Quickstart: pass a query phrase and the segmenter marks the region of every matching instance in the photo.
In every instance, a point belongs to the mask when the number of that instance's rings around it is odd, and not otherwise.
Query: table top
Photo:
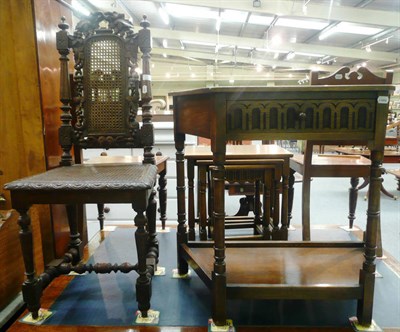
[[[387,169],[386,172],[390,174],[394,175],[398,178],[400,179],[400,169]]]
[[[355,147],[357,148],[343,147],[342,147],[335,148],[335,151],[346,155],[359,155],[369,157],[371,153],[369,149],[362,149]],[[395,149],[391,149],[385,148],[384,151],[384,157],[395,156],[393,157],[400,156],[400,152]]]
[[[143,161],[143,156],[141,155],[134,156],[130,155],[122,155],[118,156],[96,156],[84,161],[85,164],[141,164]],[[158,165],[164,162],[170,158],[166,156],[155,156],[155,161],[156,165]]]
[[[335,85],[313,86],[310,85],[306,86],[300,86],[296,85],[290,86],[275,86],[271,87],[259,86],[230,86],[199,88],[180,91],[174,91],[169,93],[170,96],[180,96],[201,94],[214,93],[238,93],[240,94],[248,92],[292,92],[290,91],[299,92],[313,92],[315,91],[320,92],[321,90],[330,91],[334,91],[338,90],[343,91],[355,91],[359,90],[366,91],[375,91],[394,90],[396,87],[389,85],[367,85]]]
[[[226,158],[230,159],[234,158],[241,159],[246,159],[253,158],[251,159],[272,158],[289,158],[293,156],[293,153],[275,144],[254,144],[250,145],[226,145]],[[185,147],[185,159],[212,159],[213,155],[210,146],[206,145],[198,145],[196,146],[189,146]]]
[[[358,154],[351,155],[353,154],[346,155],[324,154],[318,155],[312,155],[312,166],[345,166],[349,167],[354,166],[365,166],[370,167],[371,163],[370,159],[364,157],[364,156]],[[291,165],[296,163],[304,166],[304,155],[295,155],[291,160]]]
[[[333,86],[290,86],[268,87],[215,87],[190,90],[168,93],[173,97],[174,109],[174,124],[175,136],[179,137],[188,134],[211,139],[214,152],[220,155],[224,153],[226,142],[230,140],[262,140],[291,139],[334,140],[357,142],[366,142],[372,149],[379,150],[384,144],[384,135],[386,131],[388,105],[391,91],[395,87],[388,85],[337,85]]]

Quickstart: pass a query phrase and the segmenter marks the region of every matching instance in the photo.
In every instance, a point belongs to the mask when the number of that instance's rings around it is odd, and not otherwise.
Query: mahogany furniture
[[[336,147],[335,150],[338,153],[345,155],[355,155],[362,156],[366,158],[370,158],[370,152],[369,150],[364,148],[350,147],[346,146],[348,147]],[[396,148],[390,149],[392,148],[385,148],[384,151],[384,157],[383,162],[386,163],[400,163],[400,152],[399,150],[398,152]]]
[[[195,223],[196,219],[195,215],[194,192],[194,180],[195,168],[197,165],[198,171],[198,184],[197,188],[199,219],[198,217],[199,227],[199,236],[200,240],[207,240],[207,211],[210,211],[209,217],[212,217],[211,209],[207,209],[207,197],[206,193],[207,187],[207,180],[209,172],[209,166],[212,165],[212,152],[210,146],[188,146],[185,151],[185,158],[187,162],[188,204],[188,212],[189,240],[195,240]],[[282,186],[283,190],[281,208],[281,214],[284,223],[287,223],[288,217],[288,204],[289,200],[287,191],[289,174],[289,161],[293,154],[286,150],[276,145],[270,144],[265,144],[261,145],[226,145],[226,157],[228,161],[233,159],[240,160],[245,165],[246,159],[263,160],[265,165],[270,161],[273,165],[273,160],[278,159],[283,159],[282,182]],[[273,235],[275,239],[285,239],[284,235],[279,234],[279,230],[275,229]],[[243,221],[243,216],[236,219]],[[250,221],[251,227],[255,224]]]
[[[334,149],[338,154],[349,156],[362,156],[366,158],[370,158],[370,150],[363,148],[364,149],[349,147],[338,147]],[[396,149],[385,148],[384,151],[383,163],[400,163],[400,152]],[[397,197],[386,190],[382,182],[381,188],[381,192],[387,196],[393,199],[397,199]],[[361,185],[356,188],[359,190],[365,187],[369,184],[369,179],[370,178],[366,177]],[[387,146],[387,138],[385,144]],[[383,171],[386,172],[386,170]]]
[[[313,149],[314,145],[329,145],[333,143],[308,140],[305,145],[304,154],[302,155],[297,154],[292,157],[290,161],[291,175],[292,178],[296,172],[302,175],[302,232],[303,240],[309,241],[311,237],[310,216],[310,205],[311,179],[315,177],[343,177],[350,178],[349,199],[349,208],[348,217],[350,230],[353,226],[357,202],[359,178],[366,178],[369,176],[371,163],[369,159],[362,156],[344,156],[329,154],[314,154]],[[339,142],[332,142],[335,144],[341,143]],[[290,198],[293,199],[293,193]]]
[[[354,299],[358,301],[357,315],[359,324],[369,326],[372,321],[377,226],[379,221],[381,168],[389,97],[395,87],[382,85],[355,85],[351,86],[243,87],[226,87],[206,88],[172,93],[174,107],[175,141],[176,151],[178,210],[177,242],[178,250],[178,271],[182,276],[188,273],[189,264],[211,290],[212,318],[217,327],[227,323],[227,298],[302,299]],[[226,140],[271,140],[275,139],[334,140],[341,139],[367,141],[371,151],[371,166],[370,170],[371,188],[369,194],[365,240],[357,242],[337,242],[321,243],[313,241],[290,242],[286,241],[225,241],[225,213],[224,204]],[[185,133],[210,138],[213,155],[214,207],[214,237],[212,241],[189,241],[187,234],[184,165]],[[288,225],[283,219],[279,230],[287,234]]]
[[[367,158],[360,156],[353,158],[337,156],[324,155],[313,155],[313,145],[327,145],[348,144],[341,139],[337,141],[324,142],[322,136],[320,141],[308,140],[305,145],[304,156],[298,155],[294,156],[291,161],[291,169],[303,176],[302,197],[302,228],[303,240],[310,240],[310,203],[311,177],[349,177],[351,185],[349,192],[349,212],[348,217],[350,230],[353,226],[355,216],[359,179],[368,177],[370,162]],[[392,84],[393,72],[387,72],[386,77],[382,78],[374,75],[366,67],[360,67],[357,72],[350,72],[350,68],[344,66],[334,74],[328,77],[319,77],[319,72],[312,72],[310,81],[311,85],[319,86],[329,84],[329,85],[368,84]],[[321,113],[324,121],[331,121],[335,122],[338,128],[343,129],[349,126],[349,115],[351,112],[351,107],[343,107],[340,114],[332,114],[330,111]],[[354,115],[351,120],[353,122],[368,121],[368,119],[362,117],[360,111],[358,115]],[[308,121],[315,121],[316,119],[309,118]],[[350,144],[358,142],[350,140]]]
[[[138,271],[139,276],[136,283],[136,292],[139,310],[145,318],[150,307],[151,281],[158,258],[158,246],[155,229],[156,203],[154,199],[157,170],[152,150],[154,137],[149,102],[151,98],[150,65],[151,37],[146,18],[141,22],[142,29],[135,34],[130,23],[121,14],[107,12],[94,14],[78,23],[73,35],[67,33],[68,25],[62,18],[57,35],[57,48],[60,54],[60,74],[61,126],[59,130],[59,142],[63,152],[59,167],[43,173],[11,182],[4,186],[10,192],[13,208],[19,212],[20,239],[26,274],[22,288],[24,300],[34,319],[39,319],[40,300],[42,291],[53,279],[61,274],[92,272],[101,273]],[[136,227],[135,236],[138,262],[134,264],[125,263],[121,264],[102,263],[93,266],[79,263],[82,258],[83,246],[77,226],[77,210],[82,204],[100,202],[130,203],[137,214],[134,219]],[[63,257],[50,263],[42,274],[36,275],[34,264],[34,252],[29,207],[34,204],[66,204],[70,229],[69,251]],[[143,147],[143,164],[103,165],[80,165],[82,148],[117,148],[130,148]],[[76,88],[71,93],[68,69],[69,53],[72,48],[74,54],[75,68],[74,78]],[[139,48],[142,54],[142,74],[140,78],[135,70],[138,65]],[[140,103],[143,111],[143,122],[141,126],[135,118]],[[76,104],[76,119],[72,119],[70,111],[72,102]],[[100,22],[106,22],[109,28],[100,28]],[[75,165],[71,151],[74,146]]]

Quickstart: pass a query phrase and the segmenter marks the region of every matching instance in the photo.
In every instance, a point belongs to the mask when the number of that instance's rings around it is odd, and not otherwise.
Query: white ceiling
[[[132,21],[135,26],[139,26],[143,14],[147,15],[153,38],[152,60],[154,67],[152,71],[153,79],[180,82],[184,80],[194,80],[210,82],[221,81],[226,83],[231,79],[238,81],[251,81],[264,80],[269,81],[306,80],[309,70],[319,70],[331,73],[345,65],[352,67],[366,65],[372,72],[381,73],[385,70],[400,71],[400,0],[259,0],[261,7],[253,7],[253,0],[154,0],[150,1],[120,0],[72,0],[78,1],[91,11],[115,11],[125,13]],[[164,11],[168,14],[169,22],[165,24],[159,12]],[[328,30],[335,32],[321,41],[320,36]],[[219,32],[215,27],[219,19],[221,23]],[[185,9],[194,9],[189,15]],[[167,44],[163,46],[164,39]]]

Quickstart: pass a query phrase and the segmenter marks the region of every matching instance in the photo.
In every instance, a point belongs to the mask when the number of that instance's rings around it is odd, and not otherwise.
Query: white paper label
[[[151,75],[147,74],[143,74],[142,79],[143,77],[143,80],[151,81],[152,79],[151,80]]]
[[[378,101],[379,104],[387,104],[389,101],[389,97],[387,96],[379,96],[377,101]]]

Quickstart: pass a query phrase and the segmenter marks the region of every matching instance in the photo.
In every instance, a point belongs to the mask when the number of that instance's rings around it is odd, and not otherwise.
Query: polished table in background
[[[370,159],[371,151],[368,149],[358,147],[338,147],[334,150],[340,154],[352,156],[362,156],[366,158]],[[383,159],[383,163],[400,163],[400,151],[396,148],[385,147]],[[382,182],[381,188],[381,192],[390,198],[397,199],[397,197],[386,190]],[[365,187],[369,184],[369,178],[365,178],[364,183],[359,186],[358,189],[359,190]]]
[[[195,240],[195,231],[194,227],[195,223],[194,194],[194,184],[195,166],[198,166],[198,162],[202,160],[202,164],[199,168],[198,195],[199,225],[200,225],[199,236],[201,240],[207,240],[206,227],[207,219],[205,189],[206,183],[205,176],[207,165],[212,165],[212,161],[213,155],[210,146],[188,146],[185,150],[185,158],[187,161],[188,195],[188,210],[189,240]],[[272,159],[282,159],[284,163],[282,182],[281,224],[288,225],[288,181],[290,170],[289,161],[293,154],[278,145],[272,144],[253,144],[249,145],[226,145],[226,158],[245,161],[251,159],[264,160],[267,162]],[[287,239],[287,234],[274,234],[274,239]],[[205,163],[208,159],[209,163]]]
[[[246,87],[208,88],[172,93],[174,108],[174,124],[177,170],[178,220],[177,234],[178,250],[178,270],[181,275],[187,274],[189,264],[212,291],[212,317],[216,325],[226,325],[227,298],[302,299],[358,299],[357,317],[360,324],[370,326],[372,318],[377,231],[380,209],[380,192],[383,154],[389,98],[395,87],[387,85],[338,85],[334,86],[258,87]],[[224,178],[227,140],[284,140],[288,139],[350,141],[355,143],[368,142],[372,160],[365,241],[358,241],[320,243],[311,241],[299,242],[277,241],[225,242]],[[185,134],[194,135],[211,139],[211,149],[213,154],[214,204],[214,241],[189,241],[186,226],[186,215],[184,163]],[[281,224],[281,233],[287,233],[287,225]]]
[[[368,158],[370,158],[371,151],[368,149],[363,148],[343,147],[339,147],[335,148],[336,153],[347,155],[359,155]],[[386,163],[400,163],[400,152],[398,149],[394,148],[385,148],[384,151],[384,155],[383,162]]]

